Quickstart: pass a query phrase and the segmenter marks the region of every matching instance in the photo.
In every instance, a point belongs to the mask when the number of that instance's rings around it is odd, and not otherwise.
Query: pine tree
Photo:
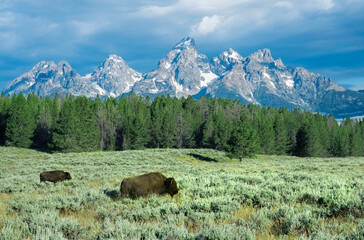
[[[259,118],[258,123],[258,130],[262,152],[262,153],[266,154],[270,154],[274,153],[275,149],[275,144],[274,139],[275,141],[275,135],[272,120],[267,116],[267,112],[263,112],[258,118]]]
[[[230,121],[224,117],[222,113],[216,113],[214,117],[214,133],[213,137],[214,147],[215,149],[223,151],[228,149],[228,142],[230,138],[231,130]]]
[[[76,110],[76,123],[77,129],[76,127],[78,137],[77,138],[77,145],[81,151],[94,151],[99,149],[99,142],[100,134],[97,129],[96,120],[95,116],[97,111],[96,106],[93,101],[88,99],[84,96],[77,97],[75,102]]]
[[[243,120],[244,121],[236,121],[233,127],[230,139],[228,143],[229,145],[229,150],[230,156],[235,157],[240,159],[240,162],[243,157],[251,157],[259,151],[259,139],[256,132],[248,122]]]
[[[48,96],[47,98],[43,100],[40,104],[39,109],[39,113],[37,114],[36,127],[35,131],[34,132],[33,143],[33,147],[37,148],[38,149],[46,149],[48,148],[48,144],[51,142],[53,125],[54,125],[54,120],[52,116],[52,104],[53,104],[52,100]]]
[[[364,150],[364,142],[362,138],[360,129],[359,128],[358,124],[356,124],[355,129],[356,130],[351,131],[349,136],[350,142],[350,156],[363,156]]]
[[[214,117],[210,116],[206,119],[208,120],[203,124],[202,131],[202,147],[205,148],[213,148],[215,147],[214,142],[214,137],[213,139],[214,133],[214,125],[213,118]]]
[[[64,102],[59,114],[59,118],[55,124],[51,142],[50,147],[53,151],[69,152],[72,151],[79,151],[81,150],[78,144],[78,125],[76,117],[76,108],[74,102],[74,97],[67,97]]]
[[[11,100],[9,96],[4,96],[3,92],[2,94],[1,92],[0,99],[0,145],[5,145],[5,139],[6,141],[5,135],[7,122],[9,117],[9,111],[11,104]]]
[[[277,113],[275,117],[273,128],[274,128],[275,136],[275,141],[274,153],[278,155],[286,155],[289,151],[291,147],[291,143],[289,140],[288,132],[286,127],[284,124],[284,117],[282,113]]]
[[[151,110],[151,126],[150,130],[151,138],[151,146],[156,148],[160,148],[163,136],[162,135],[163,116],[164,100],[165,96],[160,96],[162,97],[156,97],[153,102],[152,101],[150,112]]]
[[[97,110],[96,115],[96,123],[99,131],[100,137],[99,148],[102,150],[111,150],[115,149],[115,142],[116,130],[115,126],[116,122],[115,123],[116,115],[116,99],[111,97],[107,99],[103,102],[97,102],[98,100],[96,99],[96,106]]]
[[[31,138],[33,137],[35,126],[35,121],[34,117],[33,117],[26,99],[22,94],[14,95],[11,101],[11,105],[9,111],[9,117],[7,123],[5,135],[6,137],[6,146],[13,146],[27,148],[31,146],[32,142]]]

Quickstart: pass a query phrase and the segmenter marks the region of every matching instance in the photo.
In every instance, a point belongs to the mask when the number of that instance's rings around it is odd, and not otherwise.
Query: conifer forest
[[[201,98],[196,100],[191,97],[183,98],[173,98],[169,96],[157,96],[152,101],[149,97],[143,98],[132,93],[127,96],[123,94],[120,98],[90,99],[82,96],[48,97],[44,98],[31,94],[26,97],[21,94],[10,96],[0,95],[0,145],[35,149],[53,152],[79,152],[105,150],[130,150],[150,148],[205,148],[228,152],[231,157],[240,158],[257,154],[278,155],[291,155],[303,157],[330,157],[363,156],[364,152],[364,120],[345,119],[339,124],[332,115],[323,115],[297,109],[293,110],[261,107],[253,104],[244,105],[234,100],[211,98]]]

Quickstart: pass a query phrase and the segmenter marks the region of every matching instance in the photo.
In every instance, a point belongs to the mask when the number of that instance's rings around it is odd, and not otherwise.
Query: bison
[[[178,193],[177,183],[174,178],[167,178],[162,174],[158,172],[152,172],[146,174],[128,178],[124,179],[121,184],[120,191],[120,197],[125,197],[130,196],[128,197],[134,198],[142,196],[147,196],[153,194],[170,194],[171,198],[172,196]]]
[[[67,180],[71,180],[72,179],[70,174],[69,172],[65,172],[60,170],[56,170],[54,171],[50,171],[42,172],[40,175],[40,182],[47,181],[49,181],[55,183],[61,181]]]

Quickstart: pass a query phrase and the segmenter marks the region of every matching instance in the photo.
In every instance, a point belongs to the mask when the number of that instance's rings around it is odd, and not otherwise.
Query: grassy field
[[[49,154],[25,149],[0,147],[0,239],[209,239],[364,239],[364,158],[303,158],[280,156],[259,156],[254,159],[245,159],[241,162],[228,159],[223,152],[202,149],[197,150],[156,149],[137,151]],[[169,195],[135,199],[118,199],[120,184],[123,178],[145,173],[158,170],[168,177],[175,177],[181,190],[173,199]],[[73,179],[55,184],[46,182],[40,183],[39,174],[44,170],[58,170],[70,171]]]

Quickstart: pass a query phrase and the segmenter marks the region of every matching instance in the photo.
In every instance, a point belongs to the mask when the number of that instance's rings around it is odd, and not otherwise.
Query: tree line
[[[259,154],[294,155],[303,157],[358,156],[364,156],[364,122],[347,118],[339,125],[332,115],[327,116],[297,109],[291,111],[285,108],[279,108],[263,107],[251,104],[244,105],[235,100],[202,97],[197,101],[190,96],[186,98],[174,98],[164,95],[156,97],[152,100],[148,97],[144,98],[131,93],[117,98],[110,97],[104,100],[99,98],[89,99],[83,96],[49,97],[44,98],[31,94],[26,97],[21,94],[10,96],[0,95],[0,145],[39,149],[54,152],[75,152],[105,150],[121,150],[151,148],[210,148],[228,152],[231,156],[239,158]]]

